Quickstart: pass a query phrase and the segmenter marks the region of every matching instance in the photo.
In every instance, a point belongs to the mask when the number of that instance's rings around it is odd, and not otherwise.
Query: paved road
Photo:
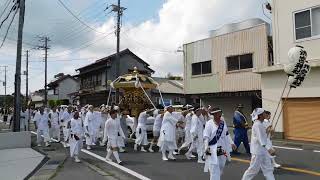
[[[203,172],[203,165],[197,164],[195,160],[191,161],[187,160],[183,155],[177,156],[177,161],[162,162],[160,153],[151,153],[133,152],[132,145],[128,149],[128,153],[120,154],[120,158],[125,162],[124,166],[149,178],[153,180],[199,180],[208,179],[209,175]],[[306,170],[320,173],[320,153],[309,151],[298,151],[294,150],[278,149],[278,161],[286,167],[295,168],[290,170],[282,169],[275,170],[275,175],[276,179],[287,180],[301,180],[302,178],[305,180],[318,180],[320,176],[311,175],[304,172],[297,172]],[[250,160],[246,155],[241,155],[234,158],[239,159],[242,161],[236,160],[226,166],[222,179],[240,179],[244,172],[249,166],[248,162],[243,162],[242,160]],[[98,147],[90,151],[103,157],[106,156],[105,148]],[[262,174],[259,174],[255,179],[257,180],[264,179]]]

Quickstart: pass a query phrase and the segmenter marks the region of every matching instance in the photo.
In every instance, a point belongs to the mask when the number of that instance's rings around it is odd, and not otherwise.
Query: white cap
[[[114,106],[113,110],[114,109],[115,110],[119,110],[119,106]]]

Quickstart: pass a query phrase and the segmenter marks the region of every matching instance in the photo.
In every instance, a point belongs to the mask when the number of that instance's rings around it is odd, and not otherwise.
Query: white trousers
[[[251,160],[250,166],[249,167],[245,172],[242,178],[242,180],[251,180],[259,173],[260,169],[262,170],[264,177],[265,175],[266,180],[275,180],[273,172],[274,169],[270,158],[268,154],[264,154],[260,155],[252,155]]]
[[[70,146],[70,155],[71,157],[78,156],[79,153],[81,149],[83,144],[82,137],[78,137],[81,139],[77,140],[74,138],[70,138],[70,142],[69,140]]]
[[[94,145],[95,141],[96,143],[96,139],[95,135],[88,134],[91,136],[88,137],[87,135],[85,139],[86,141],[86,145],[90,145],[88,146],[93,145]]]
[[[145,129],[139,128],[137,128],[136,133],[136,137],[135,144],[141,145],[145,145],[144,146],[149,144],[148,141],[147,137],[147,133]]]
[[[209,164],[210,180],[220,180],[222,173],[223,175],[223,170],[225,166],[227,158],[226,157],[222,155],[223,156],[218,156],[218,164],[210,165]]]
[[[69,136],[69,129],[67,127],[63,127],[63,131],[64,141],[66,142]]]
[[[60,126],[57,125],[53,125],[50,130],[51,132],[51,137],[53,138],[57,138],[58,141],[60,141]]]
[[[42,139],[41,135],[43,135],[44,139],[44,142],[48,142],[50,141],[49,130],[50,129],[39,129],[38,127],[37,132],[37,142],[39,145],[42,141]]]

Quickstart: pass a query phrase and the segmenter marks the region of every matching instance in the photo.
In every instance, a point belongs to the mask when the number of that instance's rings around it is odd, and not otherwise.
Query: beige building
[[[282,0],[273,0],[272,8],[273,24],[273,48],[275,65],[265,68],[258,68],[257,71],[261,76],[263,107],[274,113],[278,103],[279,99],[282,99],[281,104],[284,108],[283,112],[279,117],[279,121],[276,127],[278,134],[287,139],[320,142],[320,80],[320,10],[320,0],[290,0],[290,2]],[[283,70],[283,64],[288,63],[288,50],[296,45],[300,45],[304,47],[308,53],[308,60],[312,67],[310,74],[300,87],[291,90],[287,100],[285,100],[287,92],[289,88],[286,88],[285,95],[281,97],[281,93],[287,79],[287,77]]]
[[[245,105],[245,112],[248,118],[254,107],[261,106],[261,99],[259,99],[261,92],[261,74],[252,73],[254,69],[267,67],[271,62],[269,55],[268,41],[269,29],[269,25],[265,22],[259,19],[252,19],[238,23],[228,24],[217,30],[211,31],[209,38],[189,43],[184,45],[184,82],[185,92],[190,98],[187,103],[191,104],[198,103],[202,105],[210,105],[219,107],[223,109],[227,121],[229,125],[231,124],[234,110],[236,105],[240,103]]]

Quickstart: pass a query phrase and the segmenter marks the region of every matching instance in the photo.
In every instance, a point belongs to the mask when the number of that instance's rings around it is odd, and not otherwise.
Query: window
[[[238,70],[247,69],[253,68],[252,54],[245,54],[243,55],[233,56],[227,57],[227,71],[234,71]]]
[[[179,104],[180,102],[181,104],[181,98],[179,97],[175,97],[174,102]]]
[[[172,100],[170,99],[163,99],[165,107],[166,106],[172,105]]]
[[[320,35],[320,7],[316,7],[318,8],[311,8],[307,10],[300,12],[294,14],[295,22],[295,34],[296,40],[312,37]]]
[[[55,88],[54,91],[54,95],[58,95],[59,93],[59,89]]]
[[[193,63],[192,66],[192,75],[210,74],[212,71],[211,61],[203,61],[205,62]]]

